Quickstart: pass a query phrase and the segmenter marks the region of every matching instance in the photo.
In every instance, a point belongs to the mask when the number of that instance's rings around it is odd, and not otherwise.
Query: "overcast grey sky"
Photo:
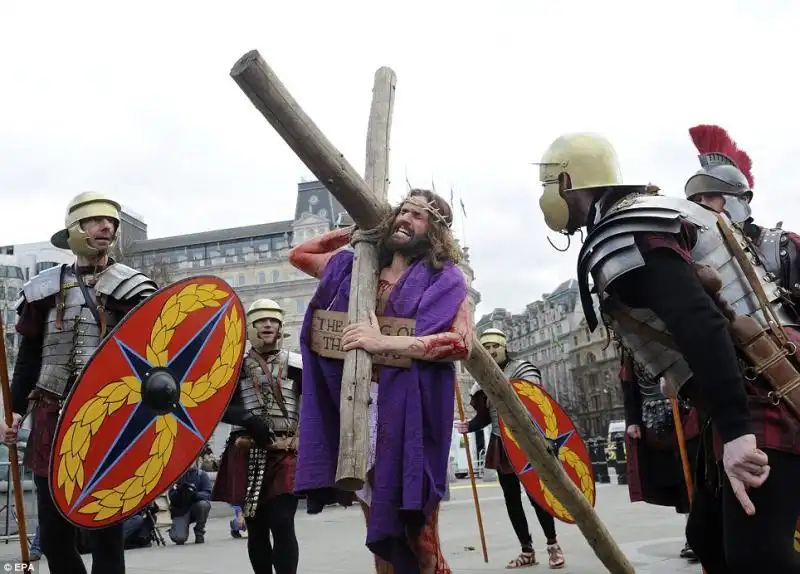
[[[799,230],[798,167],[797,25],[800,5],[787,0],[714,2],[476,1],[328,1],[199,3],[180,0],[127,2],[128,10],[109,2],[25,2],[14,0],[0,6],[0,187],[2,191],[0,244],[44,240],[62,224],[66,201],[89,188],[108,191],[146,219],[153,237],[292,218],[297,181],[310,174],[229,77],[230,66],[249,49],[257,48],[304,108],[356,168],[363,173],[366,126],[374,71],[385,64],[398,74],[392,137],[392,199],[397,201],[406,190],[405,173],[414,186],[428,186],[433,176],[438,191],[447,196],[451,183],[467,208],[463,227],[483,301],[477,315],[502,306],[516,312],[575,273],[576,241],[568,254],[555,253],[545,241],[546,229],[538,207],[540,187],[534,163],[552,140],[567,131],[598,131],[615,143],[626,183],[656,183],[668,194],[682,195],[683,182],[699,166],[687,129],[698,122],[722,124],[753,158],[756,186],[755,213],[761,221]]]

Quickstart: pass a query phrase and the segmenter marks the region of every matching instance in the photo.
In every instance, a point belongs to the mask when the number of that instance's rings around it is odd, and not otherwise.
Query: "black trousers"
[[[282,494],[270,499],[260,501],[254,517],[245,518],[248,534],[248,554],[255,574],[272,574],[274,569],[274,574],[296,574],[299,560],[299,550],[295,527],[295,516],[298,505],[298,498],[291,494]],[[272,542],[269,541],[272,534]]]
[[[514,473],[506,474],[498,472],[498,479],[502,489],[509,518],[523,549],[528,550],[532,549],[532,539],[522,502],[521,484],[518,476]],[[536,513],[538,520],[547,539],[547,544],[553,544],[557,540],[554,517],[543,509],[528,495],[530,501]]]
[[[695,490],[692,510],[686,528],[687,539],[708,574],[749,574],[758,572],[787,574],[800,573],[800,554],[793,550],[793,536],[800,510],[800,456],[766,449],[771,469],[769,477],[761,487],[747,490],[756,510],[755,516],[747,516],[733,492],[723,469],[718,464],[718,482],[710,488],[702,481],[698,481]]]
[[[40,476],[35,476],[41,549],[48,562],[49,571],[53,574],[86,574],[87,571],[77,548],[78,529],[62,517],[52,500],[48,478]],[[88,531],[92,556],[92,574],[125,574],[123,522],[113,526],[101,529]]]

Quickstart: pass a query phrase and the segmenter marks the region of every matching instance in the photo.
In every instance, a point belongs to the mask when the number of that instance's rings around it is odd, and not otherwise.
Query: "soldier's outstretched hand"
[[[7,426],[4,420],[0,420],[0,437],[2,437],[2,442],[7,445],[11,445],[16,443],[18,439],[18,433],[22,418],[20,414],[16,413],[12,413],[12,423],[11,428]]]
[[[754,515],[756,511],[755,507],[747,493],[747,489],[760,487],[768,478],[770,471],[767,454],[757,448],[755,434],[746,434],[724,444],[723,455],[723,465],[732,487],[733,491],[747,515]]]

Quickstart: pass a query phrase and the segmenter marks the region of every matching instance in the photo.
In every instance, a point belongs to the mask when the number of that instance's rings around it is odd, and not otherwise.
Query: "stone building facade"
[[[618,381],[619,354],[613,343],[606,348],[605,330],[601,327],[589,336],[580,302],[577,281],[571,279],[561,284],[551,293],[544,294],[541,299],[528,304],[521,314],[513,314],[503,308],[496,309],[479,320],[476,327],[478,334],[488,328],[499,328],[509,336],[509,350],[512,356],[530,361],[540,368],[545,389],[564,408],[585,438],[604,434],[610,420],[615,420],[622,411],[621,389]]]
[[[606,435],[610,421],[624,419],[622,390],[619,378],[620,362],[621,358],[617,344],[611,339],[607,330],[601,325],[590,334],[585,318],[579,308],[575,328],[571,334],[572,341],[567,353],[568,361],[571,366],[575,402],[572,409],[575,414],[574,422],[580,426],[582,434],[586,438]]]

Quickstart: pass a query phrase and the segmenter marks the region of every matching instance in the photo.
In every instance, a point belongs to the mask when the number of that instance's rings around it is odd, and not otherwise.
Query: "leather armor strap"
[[[264,373],[277,404],[288,424],[291,424],[282,391],[278,380],[273,377],[270,366],[264,358],[252,349],[248,352],[252,358],[258,363]],[[263,407],[267,407],[263,403],[262,393],[260,387],[260,382],[257,377],[253,377],[253,383],[257,390],[257,396],[261,402]],[[282,372],[282,364],[279,373],[279,379]]]
[[[63,264],[60,269],[59,286],[59,291],[56,297],[56,311],[55,326],[58,330],[62,330],[62,324],[65,305],[66,292],[64,281],[65,273],[68,266],[67,264]]]
[[[245,502],[243,510],[244,515],[249,518],[255,516],[260,496],[267,464],[267,454],[266,450],[256,447],[251,447],[248,454],[246,492],[245,493]]]
[[[800,374],[797,363],[796,346],[789,338],[784,328],[780,323],[767,299],[763,287],[757,277],[754,269],[744,250],[733,235],[729,227],[720,214],[717,214],[718,226],[731,252],[736,259],[753,291],[768,324],[768,328],[743,341],[739,339],[740,347],[751,360],[753,365],[745,376],[751,380],[762,374],[774,389],[768,394],[774,405],[784,401],[796,417],[800,418]]]
[[[86,303],[95,320],[100,328],[100,337],[101,339],[105,337],[107,330],[107,323],[104,311],[104,306],[96,300],[87,287],[76,263],[74,269],[77,283],[84,297]]]

